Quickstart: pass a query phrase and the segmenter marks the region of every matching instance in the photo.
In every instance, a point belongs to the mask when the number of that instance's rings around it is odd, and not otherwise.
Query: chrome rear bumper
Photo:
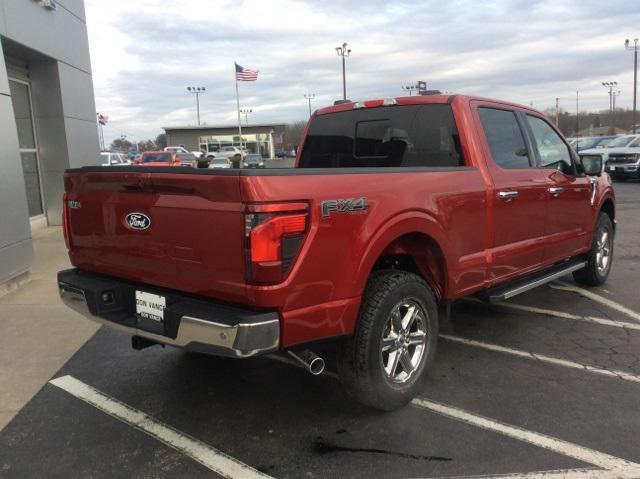
[[[212,301],[196,299],[171,292],[161,291],[167,298],[165,313],[171,320],[171,324],[153,325],[153,330],[134,314],[135,306],[132,293],[137,290],[158,292],[155,288],[138,285],[99,275],[71,270],[58,272],[59,295],[64,304],[87,318],[114,329],[145,338],[159,343],[210,354],[241,358],[276,351],[279,346],[280,323],[277,312],[255,312]],[[110,293],[110,303],[101,304],[104,293]]]

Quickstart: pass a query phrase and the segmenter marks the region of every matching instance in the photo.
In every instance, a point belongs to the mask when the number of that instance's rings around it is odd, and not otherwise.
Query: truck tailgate
[[[145,283],[208,296],[240,294],[244,283],[244,266],[243,219],[238,175],[190,173],[174,167],[171,172],[125,169],[114,171],[94,169],[69,170],[65,175],[67,232],[70,242],[70,257],[75,267]]]

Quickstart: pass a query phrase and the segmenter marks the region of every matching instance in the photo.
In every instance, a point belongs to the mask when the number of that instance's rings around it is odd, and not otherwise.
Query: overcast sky
[[[107,141],[124,133],[131,139],[149,139],[162,132],[161,126],[196,124],[195,98],[185,90],[187,86],[206,86],[207,92],[201,99],[201,119],[206,125],[236,123],[234,63],[261,70],[258,82],[240,84],[241,106],[253,109],[248,122],[286,122],[307,119],[308,111],[304,93],[315,93],[314,109],[331,103],[342,96],[341,64],[334,48],[346,41],[353,52],[347,60],[347,95],[350,100],[404,95],[400,87],[424,79],[430,88],[492,97],[528,104],[540,109],[553,106],[557,95],[563,108],[574,111],[576,90],[580,90],[580,110],[608,109],[608,95],[601,81],[617,81],[621,92],[616,105],[631,108],[633,84],[633,56],[623,45],[625,38],[640,38],[640,9],[639,0],[426,0],[414,1],[348,0],[150,0],[120,1],[86,0],[87,18],[97,110],[110,116],[110,126],[104,129]]]

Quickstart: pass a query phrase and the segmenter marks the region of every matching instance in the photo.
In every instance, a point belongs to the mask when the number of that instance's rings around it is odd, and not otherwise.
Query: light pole
[[[603,86],[608,89],[609,99],[610,101],[609,110],[611,114],[613,111],[613,89],[617,86],[617,82],[613,81],[614,82],[602,82]]]
[[[625,49],[634,51],[634,77],[633,100],[633,105],[632,128],[632,133],[636,134],[636,116],[637,108],[636,110],[637,80],[637,64],[638,42],[638,38],[635,38],[633,47],[630,44],[629,38],[625,40]]]
[[[311,117],[312,113],[311,106],[311,100],[315,98],[315,94],[313,93],[305,93],[304,96],[308,101],[309,116]]]
[[[343,100],[347,100],[346,91],[346,70],[345,61],[346,57],[350,56],[351,50],[347,48],[348,43],[344,42],[342,46],[336,47],[335,49],[338,55],[342,57],[342,65],[343,87]]]
[[[199,99],[199,95],[205,93],[206,87],[192,87],[190,86],[186,88],[190,93],[194,93],[196,96],[197,118],[197,125],[200,126],[200,114]]]
[[[245,115],[245,124],[248,125],[248,114],[252,113],[254,111],[251,109],[241,109],[240,112],[241,113]]]
[[[614,135],[615,133],[615,124],[616,104],[616,96],[619,96],[621,93],[620,89],[616,91],[612,91],[611,93],[612,99],[612,126],[614,130]]]
[[[419,89],[417,85],[403,85],[400,87],[404,90],[409,92],[409,96],[412,96],[412,92]]]
[[[613,91],[616,86],[617,88],[617,82],[613,81],[611,82],[602,82],[603,86],[608,89],[609,98],[610,102],[609,108],[611,119],[611,128],[613,131],[615,127],[614,124],[614,93]]]

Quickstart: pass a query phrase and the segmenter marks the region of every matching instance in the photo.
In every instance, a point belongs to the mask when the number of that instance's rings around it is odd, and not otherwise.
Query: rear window
[[[172,157],[173,156],[169,153],[160,153],[156,154],[144,154],[142,157],[142,161],[143,163],[150,162],[170,162]]]
[[[190,153],[180,153],[176,156],[182,161],[191,161],[196,160],[196,156]]]
[[[400,167],[453,167],[465,165],[461,153],[458,133],[450,106],[443,104],[385,107],[354,110],[318,116],[313,120],[302,150],[299,167],[304,168]]]

